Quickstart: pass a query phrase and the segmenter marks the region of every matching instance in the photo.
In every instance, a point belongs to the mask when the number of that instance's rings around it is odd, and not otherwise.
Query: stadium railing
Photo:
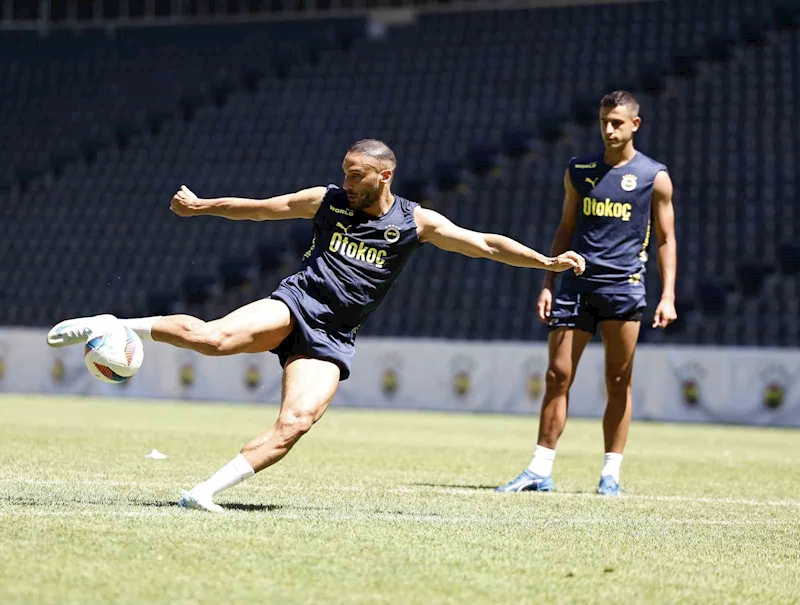
[[[384,19],[390,21],[412,17],[417,13],[587,5],[592,4],[626,4],[635,0],[105,0],[101,2],[76,2],[72,0],[0,0],[0,30],[37,30],[45,34],[48,30],[69,29],[90,29],[140,27],[183,24],[188,25],[206,25],[279,20],[293,20],[363,16],[367,14],[378,20]]]

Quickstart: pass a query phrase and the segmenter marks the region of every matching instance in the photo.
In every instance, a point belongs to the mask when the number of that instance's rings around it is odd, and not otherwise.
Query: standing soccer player
[[[553,303],[554,273],[546,274],[538,301],[537,312],[539,319],[549,325],[549,361],[539,427],[538,443],[529,467],[511,482],[496,489],[501,492],[554,491],[552,472],[557,443],[566,425],[569,393],[583,351],[599,327],[605,350],[605,373],[608,402],[603,420],[605,456],[598,488],[599,495],[619,495],[620,469],[631,420],[632,407],[631,384],[634,355],[643,310],[646,305],[644,275],[653,219],[658,248],[658,260],[662,284],[662,296],[655,313],[653,327],[664,328],[677,318],[675,307],[676,247],[672,198],[673,186],[666,167],[634,149],[633,137],[640,126],[639,104],[629,92],[615,91],[601,99],[600,123],[605,149],[603,153],[571,160],[564,176],[565,195],[561,220],[553,240],[551,255],[572,248],[586,259],[586,270],[582,275],[565,277]]]
[[[456,226],[440,214],[393,194],[390,187],[396,170],[396,157],[390,148],[379,140],[361,140],[350,147],[343,161],[344,187],[315,187],[263,200],[233,198],[201,199],[184,186],[172,198],[171,209],[180,216],[212,215],[237,220],[273,220],[302,218],[314,220],[314,235],[300,271],[282,281],[269,298],[255,301],[211,323],[186,315],[119,320],[109,315],[66,320],[53,327],[46,338],[50,347],[84,343],[88,334],[118,320],[144,337],[213,356],[271,351],[277,354],[284,370],[280,414],[271,429],[247,443],[235,458],[206,481],[199,483],[178,502],[182,507],[222,512],[212,497],[281,460],[324,413],[342,380],[347,380],[355,350],[356,333],[393,285],[411,255],[425,241],[441,249],[476,258],[484,258],[514,266],[582,273],[585,259],[570,251],[551,259],[503,235],[479,233]]]

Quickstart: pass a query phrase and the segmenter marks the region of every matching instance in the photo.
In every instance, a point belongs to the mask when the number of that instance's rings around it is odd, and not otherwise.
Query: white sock
[[[119,320],[122,324],[131,329],[141,338],[152,340],[151,332],[154,321],[161,318],[158,316],[154,316],[154,317],[123,319]]]
[[[556,454],[556,450],[537,445],[535,449],[533,458],[528,468],[532,472],[540,476],[547,477],[552,475],[553,464]]]
[[[222,491],[234,486],[248,478],[254,475],[254,470],[243,455],[239,454],[207,480],[195,486],[192,490],[194,492],[197,490],[208,493],[213,496]]]
[[[621,463],[623,459],[623,455],[618,453],[605,453],[603,470],[601,472],[601,476],[612,476],[616,482],[619,484]]]

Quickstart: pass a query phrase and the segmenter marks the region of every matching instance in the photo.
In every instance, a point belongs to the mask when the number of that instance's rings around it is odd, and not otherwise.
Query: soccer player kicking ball
[[[607,95],[601,100],[600,123],[605,149],[603,153],[571,160],[564,178],[565,194],[562,217],[552,244],[552,253],[572,247],[586,259],[586,270],[582,275],[565,278],[553,303],[554,274],[546,274],[538,302],[538,318],[549,325],[549,363],[540,418],[538,442],[529,468],[497,492],[553,491],[552,469],[558,440],[566,425],[569,392],[582,353],[599,326],[605,349],[605,370],[608,401],[603,421],[605,457],[598,489],[599,495],[619,495],[620,468],[631,420],[632,403],[631,384],[634,353],[638,338],[642,313],[646,304],[644,277],[653,216],[662,284],[662,296],[655,313],[653,327],[665,327],[677,318],[675,306],[676,249],[671,181],[665,166],[634,149],[633,138],[640,125],[639,105],[630,93],[619,91]]]
[[[232,198],[200,199],[185,186],[172,197],[171,210],[180,216],[212,215],[237,220],[314,219],[314,234],[301,271],[283,280],[269,298],[255,301],[211,323],[186,315],[116,320],[111,314],[62,321],[46,336],[51,347],[82,343],[89,333],[109,322],[120,321],[143,337],[211,355],[275,352],[284,368],[280,414],[271,429],[246,444],[237,456],[204,482],[185,492],[178,505],[221,513],[222,508],[213,502],[213,496],[281,460],[305,433],[322,417],[341,381],[349,377],[356,333],[392,286],[412,253],[425,241],[441,249],[521,267],[583,273],[584,259],[570,250],[551,259],[503,235],[478,233],[457,226],[441,215],[390,192],[396,168],[396,156],[383,142],[365,139],[354,144],[343,159],[344,188],[332,186],[312,188],[264,200]]]

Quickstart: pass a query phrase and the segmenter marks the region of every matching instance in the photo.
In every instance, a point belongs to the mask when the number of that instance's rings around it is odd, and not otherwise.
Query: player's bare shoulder
[[[664,169],[657,172],[654,179],[653,189],[654,193],[654,198],[659,199],[669,199],[671,200],[673,192],[673,184],[670,176],[665,167]]]
[[[413,216],[417,229],[417,235],[420,242],[425,242],[430,240],[431,236],[435,234],[438,230],[452,223],[445,217],[439,213],[433,210],[425,208],[419,205],[415,205],[413,209]]]
[[[328,188],[321,186],[317,186],[300,190],[292,194],[287,204],[291,213],[298,218],[314,218],[328,192]]]

